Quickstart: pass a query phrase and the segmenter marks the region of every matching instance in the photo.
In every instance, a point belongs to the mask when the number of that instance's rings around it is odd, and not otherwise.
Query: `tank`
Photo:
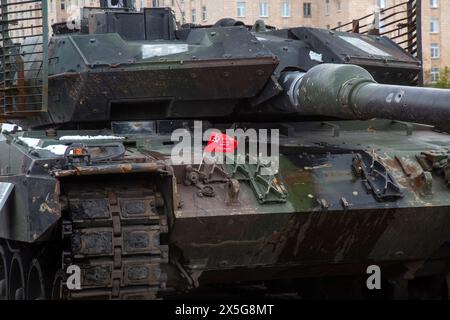
[[[259,21],[252,27],[228,18],[211,26],[177,25],[169,8],[134,10],[132,2],[103,3],[103,8],[85,8],[74,22],[53,25],[53,35],[49,37],[46,1],[35,1],[43,18],[40,34],[33,33],[18,42],[9,28],[14,21],[2,16],[2,58],[1,120],[16,124],[4,129],[0,139],[0,299],[168,299],[213,290],[259,286],[258,296],[279,292],[293,292],[301,297],[377,296],[365,286],[369,270],[380,268],[384,298],[447,296],[450,225],[450,175],[449,148],[450,90],[415,87],[422,68],[420,61],[385,37],[302,27],[277,30]],[[17,3],[5,0],[2,9]]]

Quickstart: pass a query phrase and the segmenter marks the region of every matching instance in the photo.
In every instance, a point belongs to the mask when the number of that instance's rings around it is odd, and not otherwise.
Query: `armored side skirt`
[[[177,216],[172,233],[172,243],[182,251],[188,268],[201,283],[231,281],[257,280],[302,277],[319,277],[337,275],[364,274],[368,266],[374,264],[388,267],[391,272],[405,272],[409,262],[419,262],[418,266],[432,255],[447,240],[450,233],[450,211],[448,207],[434,208],[383,209],[340,212],[292,213],[271,213],[259,214],[245,210],[238,214],[226,211],[220,216]]]

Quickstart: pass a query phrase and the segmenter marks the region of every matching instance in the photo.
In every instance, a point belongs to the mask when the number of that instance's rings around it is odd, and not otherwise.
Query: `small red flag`
[[[234,153],[237,147],[237,141],[236,139],[225,134],[214,132],[210,134],[210,137],[208,143],[204,150],[206,152],[213,153],[211,152],[222,153]]]

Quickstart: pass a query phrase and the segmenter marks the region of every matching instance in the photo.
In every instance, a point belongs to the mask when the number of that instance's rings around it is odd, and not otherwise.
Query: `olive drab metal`
[[[318,297],[332,287],[348,288],[339,294],[371,295],[365,284],[369,265],[381,271],[385,296],[400,292],[410,297],[439,296],[447,288],[450,228],[450,173],[449,150],[450,91],[415,86],[422,71],[421,61],[385,36],[301,27],[276,29],[259,20],[253,27],[232,19],[223,19],[211,26],[180,25],[169,8],[146,8],[136,12],[133,1],[102,1],[100,8],[82,8],[77,21],[47,26],[47,1],[1,0],[0,120],[15,125],[4,126],[0,139],[0,299],[154,299],[199,293],[199,289],[259,284],[264,293],[278,292],[283,288],[303,298]],[[205,156],[205,144],[212,138],[225,160],[236,155],[241,163],[221,163]],[[179,162],[173,150],[194,146]],[[227,129],[244,132],[244,140],[235,141]],[[215,127],[220,134],[208,135],[206,131]]]

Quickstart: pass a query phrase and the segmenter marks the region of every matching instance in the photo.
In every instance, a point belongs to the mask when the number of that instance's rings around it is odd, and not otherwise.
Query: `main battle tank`
[[[207,289],[262,284],[266,293],[293,290],[303,297],[330,297],[329,287],[364,297],[368,267],[379,266],[386,296],[440,294],[446,287],[449,254],[446,242],[450,235],[449,90],[412,87],[421,71],[421,62],[386,38],[303,27],[276,30],[259,21],[252,27],[227,18],[212,26],[177,26],[171,9],[160,8],[135,11],[126,1],[97,8],[82,8],[80,23],[56,24],[49,40],[44,18],[42,36],[32,35],[19,44],[14,40],[5,8],[2,15],[2,119],[21,126],[3,131],[0,142],[0,297],[5,299],[94,298],[129,299],[168,298]],[[215,143],[215,153],[242,161],[221,162],[206,155],[206,149]],[[38,8],[46,18],[46,0]],[[4,8],[17,3],[5,1]]]

